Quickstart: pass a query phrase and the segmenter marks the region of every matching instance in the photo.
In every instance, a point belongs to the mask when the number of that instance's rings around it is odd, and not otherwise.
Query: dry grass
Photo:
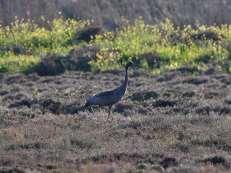
[[[191,173],[222,172],[229,172],[231,162],[230,153],[231,149],[230,126],[231,121],[229,112],[230,76],[225,74],[216,74],[196,77],[175,71],[161,76],[155,77],[142,74],[131,77],[128,92],[121,104],[113,108],[113,120],[106,123],[107,110],[96,108],[91,112],[87,110],[75,114],[67,111],[74,105],[80,105],[84,103],[84,98],[89,94],[117,85],[120,73],[114,74],[110,73],[96,74],[76,72],[53,77],[40,77],[35,75],[25,76],[4,75],[0,89],[0,99],[2,103],[0,114],[0,170],[6,169],[36,170],[37,172],[76,173],[100,172],[137,173],[141,172],[146,173],[159,173],[166,172],[170,173],[187,171]],[[143,97],[139,100],[129,97],[141,91],[149,93],[154,92],[159,94],[155,97]],[[58,111],[53,111],[57,103],[62,108]],[[67,93],[67,88],[71,88],[72,93]],[[210,98],[207,93],[215,93]],[[38,94],[33,94],[35,87]],[[198,84],[198,80],[205,82]],[[31,101],[29,105],[27,101]]]

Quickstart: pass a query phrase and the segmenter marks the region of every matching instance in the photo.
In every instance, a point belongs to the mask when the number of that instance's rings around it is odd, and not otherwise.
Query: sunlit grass
[[[29,69],[33,67],[35,65],[39,63],[40,59],[38,56],[32,55],[16,55],[12,53],[8,52],[10,53],[7,53],[3,56],[0,59],[0,72],[6,72],[13,73],[20,72],[24,72]]]
[[[48,21],[46,22],[47,28],[39,26],[32,21],[19,20],[16,18],[15,22],[11,23],[11,25],[3,27],[0,26],[0,47],[1,51],[0,56],[0,70],[8,72],[22,72],[30,68],[34,65],[39,62],[39,58],[47,54],[58,54],[63,55],[68,53],[74,46],[73,40],[77,31],[82,29],[88,25],[88,21],[79,21],[71,19],[65,20],[61,18],[56,19],[50,22]]]
[[[198,60],[202,57],[209,57],[209,59],[217,63],[221,63],[229,58],[229,53],[226,47],[227,42],[231,39],[231,29],[229,25],[215,26],[198,25],[195,29],[190,26],[184,26],[181,28],[175,26],[168,20],[156,25],[147,25],[141,20],[137,20],[134,24],[122,27],[123,28],[115,33],[108,32],[103,35],[99,35],[93,42],[101,48],[96,61],[92,63],[93,67],[97,69],[106,70],[119,67],[122,62],[126,62],[135,58],[142,58],[142,54],[149,53],[157,54],[164,63],[162,65],[159,69],[149,69],[149,70],[158,72],[178,68],[182,66],[189,65],[199,66],[197,68],[206,67]],[[143,60],[144,68],[149,68]],[[212,38],[206,38],[207,33]]]
[[[174,69],[187,65],[206,69],[206,65],[200,59],[206,58],[220,65],[225,70],[231,72],[230,59],[230,51],[231,29],[230,25],[212,26],[198,25],[194,28],[188,25],[180,27],[175,26],[169,19],[155,25],[146,25],[143,20],[139,19],[132,24],[127,23],[115,32],[105,32],[104,34],[98,35],[90,43],[100,48],[96,60],[90,62],[92,69],[103,71],[117,68],[129,61],[136,59],[140,60],[140,67],[148,70],[153,73]],[[88,21],[79,21],[72,19],[65,20],[61,18],[46,22],[46,27],[39,26],[32,21],[25,21],[16,19],[10,26],[0,27],[0,68],[1,72],[22,72],[27,70],[40,61],[40,58],[48,54],[66,55],[72,49],[76,46],[76,36],[77,30],[83,29],[90,24]],[[156,68],[150,67],[143,56],[146,53],[157,55],[162,63],[160,67]]]

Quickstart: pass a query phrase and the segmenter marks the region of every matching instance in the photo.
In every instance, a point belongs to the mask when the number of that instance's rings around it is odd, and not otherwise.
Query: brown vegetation
[[[231,22],[230,16],[231,16],[230,8],[231,4],[229,0],[225,0],[221,1],[217,0],[208,0],[200,1],[188,0],[187,2],[179,0],[171,1],[173,0],[142,0],[144,1],[136,0],[125,0],[121,1],[107,0],[85,1],[63,0],[48,0],[50,1],[42,0],[14,0],[8,1],[4,0],[0,0],[0,21],[6,24],[10,24],[16,15],[20,18],[29,18],[41,23],[43,22],[43,18],[39,18],[43,15],[46,19],[50,20],[58,16],[62,15],[66,17],[85,19],[93,19],[99,24],[104,26],[109,29],[113,29],[123,22],[123,16],[127,19],[132,20],[142,16],[146,22],[151,23],[159,22],[167,17],[174,21],[177,24],[194,24],[197,22],[204,24],[222,24]]]
[[[193,76],[189,71],[180,69],[166,73],[160,76],[153,76],[137,71],[131,71],[128,92],[123,101],[113,108],[113,121],[106,122],[107,110],[103,108],[94,108],[93,112],[87,111],[76,113],[75,109],[84,103],[86,97],[103,89],[109,89],[118,85],[123,76],[121,72],[114,73],[69,72],[56,76],[39,76],[35,74],[26,75],[1,75],[0,98],[1,102],[0,117],[0,172],[80,172],[84,173],[95,172],[139,172],[156,173],[167,172],[171,173],[178,172],[201,173],[214,172],[229,172],[231,161],[230,157],[231,143],[230,135],[231,131],[230,125],[231,121],[230,92],[231,79],[229,74],[221,73],[201,73],[197,76]]]

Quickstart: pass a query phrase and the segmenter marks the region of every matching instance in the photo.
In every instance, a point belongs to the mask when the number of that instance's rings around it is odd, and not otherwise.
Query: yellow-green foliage
[[[230,59],[231,49],[231,25],[214,26],[198,25],[194,27],[189,26],[177,27],[169,20],[166,20],[161,23],[154,25],[147,25],[140,19],[131,24],[128,23],[115,32],[107,32],[101,35],[97,35],[96,38],[89,44],[94,44],[100,48],[96,61],[91,61],[92,69],[103,70],[117,68],[128,61],[135,58],[139,60],[141,67],[148,69],[154,72],[160,72],[165,70],[174,69],[186,65],[194,66],[200,68],[207,68],[205,63],[203,63],[203,57],[215,62],[223,67],[228,71],[231,71]],[[28,70],[40,61],[40,56],[48,54],[65,54],[69,52],[77,42],[75,40],[76,30],[80,30],[89,25],[89,21],[78,21],[71,19],[65,20],[61,18],[49,22],[45,22],[45,27],[39,26],[32,21],[25,21],[16,19],[10,26],[0,26],[0,72],[19,72]],[[147,62],[143,57],[144,54],[153,54],[159,57],[161,62],[161,66],[157,68],[150,67]],[[195,38],[203,32],[212,33],[212,37],[216,37],[209,39],[205,37]]]
[[[39,62],[39,57],[42,55],[54,53],[59,54],[66,54],[73,47],[72,40],[76,34],[76,30],[84,28],[88,23],[88,22],[79,21],[71,19],[66,20],[59,18],[46,23],[46,27],[39,26],[32,21],[25,21],[16,19],[10,26],[2,27],[0,25],[0,47],[1,51],[0,56],[0,71],[6,71],[11,72],[28,70],[26,69],[30,68],[34,64]],[[16,48],[20,51],[19,56],[15,50]]]
[[[228,53],[225,47],[226,42],[231,39],[231,28],[227,25],[223,25],[219,27],[202,25],[198,26],[193,29],[191,26],[175,27],[168,19],[157,25],[147,25],[141,20],[137,20],[134,24],[125,26],[115,33],[110,32],[97,36],[93,42],[100,47],[100,51],[97,56],[98,57],[96,62],[92,62],[93,67],[97,69],[105,70],[118,67],[121,62],[125,62],[134,58],[134,57],[141,58],[143,54],[148,53],[157,54],[165,63],[158,69],[152,69],[155,71],[159,71],[169,69],[174,69],[186,65],[194,65],[198,67],[203,67],[203,66],[198,59],[205,57],[205,56],[217,62],[221,62],[228,58]],[[193,39],[194,36],[203,32],[209,32],[213,33],[217,36],[218,40],[213,40],[205,38]],[[145,62],[143,67],[148,68],[146,64]]]
[[[30,55],[16,55],[10,52],[6,54],[5,57],[0,58],[0,72],[10,72],[12,73],[25,71],[31,68],[39,62],[40,58],[36,56]]]

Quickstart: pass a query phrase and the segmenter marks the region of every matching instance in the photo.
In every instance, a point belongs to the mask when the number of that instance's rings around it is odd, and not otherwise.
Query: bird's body
[[[120,101],[124,95],[126,91],[128,82],[128,67],[131,66],[132,63],[128,63],[125,68],[125,78],[122,84],[118,87],[113,90],[102,92],[88,98],[84,107],[93,106],[93,105],[104,106],[109,106],[109,114],[110,116],[110,111],[112,106],[116,103]]]
[[[86,103],[87,106],[93,105],[106,106],[112,105],[120,101],[125,93],[126,92],[127,84],[124,84],[124,82],[121,86],[113,90],[102,92],[88,98],[87,102]]]

